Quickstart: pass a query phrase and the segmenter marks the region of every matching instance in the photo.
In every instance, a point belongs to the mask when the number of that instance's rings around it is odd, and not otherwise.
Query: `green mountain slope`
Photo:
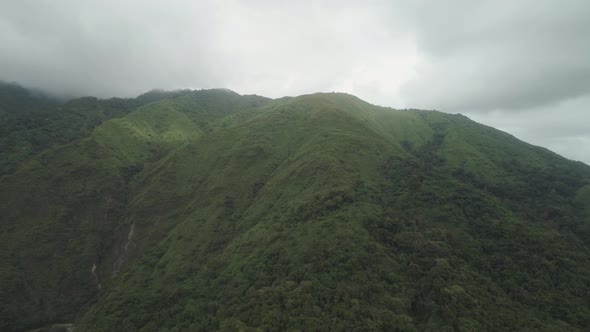
[[[93,129],[109,119],[121,117],[140,106],[163,99],[180,96],[187,91],[169,92],[150,92],[133,99],[112,98],[107,100],[100,100],[93,97],[80,98],[63,103],[41,94],[32,92],[17,85],[0,82],[0,177],[15,171],[21,163],[46,149],[71,142],[89,135]]]
[[[346,94],[318,94],[274,100],[219,90],[173,94],[96,127],[88,137],[40,153],[0,180],[1,298],[12,299],[0,307],[3,330],[17,330],[60,321],[75,321],[77,329],[86,330],[341,330],[581,330],[590,323],[590,166],[576,163],[458,115],[412,110],[403,111],[377,107]]]
[[[66,145],[50,148],[23,164],[16,173],[5,176],[0,183],[0,221],[3,267],[0,272],[1,298],[14,298],[14,303],[0,308],[0,321],[6,324],[22,321],[16,328],[24,328],[63,317],[66,312],[71,315],[76,308],[93,296],[103,278],[109,278],[124,258],[114,258],[109,254],[113,246],[124,238],[117,230],[124,227],[124,221],[130,196],[128,188],[132,179],[146,167],[191,139],[198,137],[207,129],[207,122],[232,112],[265,102],[263,98],[238,98],[238,94],[220,91],[203,91],[189,94],[174,100],[165,100],[140,107],[125,117],[106,122],[95,129],[91,135]],[[214,112],[223,107],[223,112]]]

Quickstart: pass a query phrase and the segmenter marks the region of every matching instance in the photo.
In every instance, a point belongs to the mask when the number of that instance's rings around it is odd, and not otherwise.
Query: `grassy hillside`
[[[124,117],[106,121],[85,138],[43,152],[0,180],[0,246],[2,298],[12,299],[0,307],[2,330],[16,330],[59,321],[74,321],[80,330],[162,331],[201,330],[552,330],[583,330],[590,322],[590,167],[569,160],[458,115],[421,111],[403,111],[377,107],[346,94],[316,94],[276,100],[219,90],[179,93],[135,109]]]

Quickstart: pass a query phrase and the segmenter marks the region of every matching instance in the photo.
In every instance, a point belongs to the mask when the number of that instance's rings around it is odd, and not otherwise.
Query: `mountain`
[[[287,330],[529,330],[574,331],[590,326],[590,168],[463,117],[434,111],[398,110],[374,106],[346,93],[321,93],[274,100],[257,96],[243,96],[228,90],[184,90],[170,93],[154,91],[134,99],[120,100],[77,99],[66,103],[48,102],[30,108],[31,118],[50,120],[16,129],[2,112],[2,141],[12,134],[28,144],[39,130],[54,138],[23,153],[2,150],[2,160],[11,160],[0,180],[0,325],[1,331],[22,330],[71,321],[80,331]],[[28,113],[14,115],[26,121]]]
[[[131,110],[142,105],[161,99],[177,96],[183,91],[171,92],[152,91],[133,99],[126,99],[114,98],[106,100],[102,100],[92,97],[81,98],[64,103],[38,92],[31,91],[15,84],[0,81],[0,177],[15,171],[19,164],[44,150],[53,146],[66,144],[88,135],[98,126],[105,121],[126,115]]]

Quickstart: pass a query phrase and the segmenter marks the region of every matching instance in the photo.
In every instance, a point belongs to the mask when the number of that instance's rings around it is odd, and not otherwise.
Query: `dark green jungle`
[[[152,91],[132,99],[100,99],[88,97],[61,101],[13,84],[0,84],[0,331],[23,331],[59,323],[73,323],[76,331],[349,331],[582,331],[590,327],[590,166],[570,160],[458,114],[374,106],[349,94],[323,93],[274,99],[222,90]]]

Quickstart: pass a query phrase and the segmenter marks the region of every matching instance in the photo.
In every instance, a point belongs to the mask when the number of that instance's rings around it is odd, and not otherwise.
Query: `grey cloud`
[[[0,53],[0,71],[3,79],[42,88],[58,94],[112,96],[130,96],[152,88],[198,88],[227,87],[241,92],[264,94],[272,97],[344,88],[349,89],[370,84],[391,93],[394,89],[384,88],[384,78],[362,77],[364,68],[375,75],[377,64],[381,72],[407,70],[411,54],[406,56],[407,43],[400,35],[401,28],[385,29],[387,17],[380,12],[377,1],[350,3],[344,6],[338,1],[317,2],[313,1],[290,2],[282,1],[128,1],[25,0],[0,3],[0,43],[11,46],[9,51]],[[396,43],[388,45],[390,39],[397,39]]]
[[[37,86],[55,93],[75,95],[92,94],[104,97],[116,95],[131,95],[156,87],[170,88],[197,85],[209,86],[222,83],[217,67],[226,65],[223,60],[215,57],[215,38],[207,39],[209,31],[219,22],[214,18],[220,13],[214,5],[167,2],[166,6],[147,1],[131,1],[127,2],[111,1],[92,2],[76,1],[26,1],[0,3],[0,40],[10,45],[0,56],[0,70],[4,80],[14,80],[23,84]]]
[[[590,28],[590,21],[586,18],[590,9],[590,2],[579,0],[561,2],[546,0],[539,1],[525,0],[521,1],[467,1],[421,2],[417,5],[406,9],[411,22],[415,22],[419,50],[425,54],[425,60],[417,66],[418,75],[404,86],[402,94],[408,103],[418,106],[454,111],[487,111],[495,109],[523,109],[554,103],[590,93],[590,43],[585,42]]]
[[[488,124],[494,127],[508,132],[523,140],[533,144],[543,146],[559,153],[568,158],[584,162],[590,165],[590,117],[588,113],[590,109],[590,95],[564,101],[554,105],[539,107],[515,113],[509,110],[465,113],[474,120]]]

